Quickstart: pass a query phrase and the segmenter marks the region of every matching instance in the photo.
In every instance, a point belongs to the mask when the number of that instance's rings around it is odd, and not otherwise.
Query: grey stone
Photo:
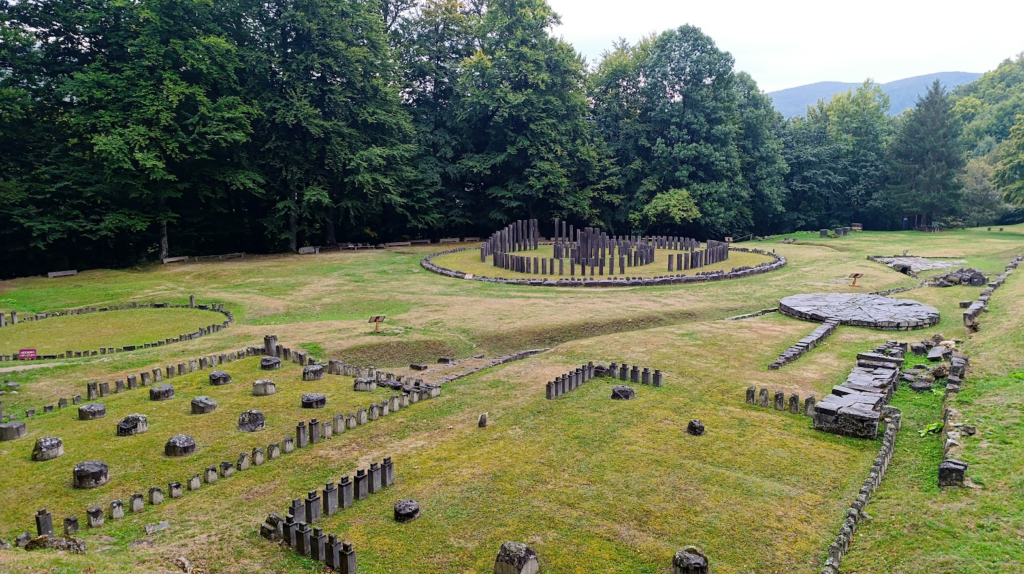
[[[265,417],[261,410],[253,409],[244,412],[239,416],[238,425],[238,429],[245,432],[253,432],[265,429]]]
[[[302,378],[303,381],[317,381],[323,379],[324,371],[324,365],[316,364],[304,367]]]
[[[494,564],[494,574],[535,574],[540,570],[536,552],[522,542],[509,541],[502,544]]]
[[[301,404],[302,408],[311,409],[318,409],[326,406],[326,395],[319,393],[303,393],[301,399]]]
[[[940,464],[938,472],[938,483],[940,487],[960,486],[964,486],[965,474],[969,464],[953,459],[947,459]]]
[[[623,385],[616,385],[613,389],[611,399],[616,400],[630,400],[634,398],[635,394],[632,387]]]
[[[273,381],[266,379],[258,380],[253,383],[253,396],[268,396],[276,393],[276,387]]]
[[[117,425],[117,436],[130,436],[145,433],[148,429],[148,420],[145,414],[131,414],[120,421]]]
[[[165,445],[165,455],[174,457],[187,456],[193,454],[196,449],[196,445],[195,441],[191,436],[183,434],[177,434],[170,438]]]
[[[709,574],[709,567],[707,558],[701,550],[694,546],[686,546],[675,554],[673,560],[673,569],[672,574]]]
[[[420,506],[415,500],[409,499],[402,499],[397,502],[394,507],[394,520],[401,523],[406,523],[412,521],[420,516]]]
[[[79,407],[79,420],[92,420],[104,417],[106,414],[106,410],[105,405],[98,403],[88,403]]]
[[[191,413],[195,415],[207,414],[215,411],[218,405],[213,399],[207,396],[197,396],[192,399],[191,404]]]
[[[705,428],[701,421],[694,419],[689,421],[687,428],[687,432],[692,435],[696,436],[700,436],[704,434]]]
[[[73,474],[73,485],[75,488],[86,489],[94,488],[102,486],[109,481],[109,470],[107,464],[100,461],[91,460],[80,462],[74,467]]]
[[[226,372],[222,370],[214,370],[209,375],[209,380],[211,385],[218,386],[228,384],[232,382],[232,377]]]
[[[25,423],[20,421],[14,421],[0,424],[0,442],[14,440],[25,437],[27,434],[27,428]]]
[[[63,442],[60,438],[45,436],[38,438],[33,449],[32,456],[32,461],[48,461],[59,457],[64,454]]]
[[[151,401],[159,401],[168,400],[174,398],[175,394],[173,386],[169,384],[151,386],[149,392]]]
[[[260,366],[262,370],[276,370],[281,368],[281,361],[279,358],[271,356],[264,356],[261,360]]]
[[[842,293],[815,293],[786,297],[780,302],[779,311],[784,314],[801,319],[820,322],[833,320],[845,325],[867,327],[884,330],[907,330],[923,328],[937,324],[940,319],[939,310],[912,300],[891,298],[877,295]]]

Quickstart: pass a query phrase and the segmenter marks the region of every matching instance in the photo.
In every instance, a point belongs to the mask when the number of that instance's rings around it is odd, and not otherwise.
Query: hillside
[[[931,83],[938,78],[949,91],[957,86],[972,82],[982,74],[966,72],[941,72],[892,81],[880,85],[889,96],[891,101],[890,115],[896,115],[915,105],[918,95],[923,94]],[[807,107],[822,99],[828,100],[834,95],[856,87],[861,83],[852,83],[827,81],[805,85],[769,93],[775,108],[786,117],[804,115]]]

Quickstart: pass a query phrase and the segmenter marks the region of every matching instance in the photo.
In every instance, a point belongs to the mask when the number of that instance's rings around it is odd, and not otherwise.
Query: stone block
[[[109,470],[107,464],[100,461],[91,460],[76,464],[73,470],[73,485],[75,488],[88,489],[102,486],[109,481]]]
[[[32,461],[48,461],[62,456],[64,453],[63,441],[59,438],[55,437],[48,437],[44,436],[38,438],[33,449],[32,456]]]
[[[494,564],[494,574],[535,574],[540,570],[536,552],[521,542],[510,541],[502,544]]]

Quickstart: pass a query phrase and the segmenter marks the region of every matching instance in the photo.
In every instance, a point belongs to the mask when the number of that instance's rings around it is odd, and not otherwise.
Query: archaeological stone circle
[[[843,325],[873,328],[881,330],[905,331],[924,328],[938,324],[940,317],[938,310],[913,300],[892,298],[878,295],[849,293],[814,293],[789,296],[781,300],[779,310],[782,314],[801,319],[816,322],[835,321]]]

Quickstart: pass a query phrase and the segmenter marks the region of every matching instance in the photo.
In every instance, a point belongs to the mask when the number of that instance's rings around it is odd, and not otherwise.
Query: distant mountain
[[[923,94],[937,77],[949,92],[959,85],[972,82],[982,75],[978,73],[960,72],[941,72],[902,79],[880,85],[889,96],[891,105],[890,114],[896,115],[915,105],[917,97]],[[769,93],[776,109],[786,117],[800,116],[806,113],[807,106],[816,104],[821,98],[827,101],[837,94],[858,87],[862,83],[828,82],[819,82]]]

